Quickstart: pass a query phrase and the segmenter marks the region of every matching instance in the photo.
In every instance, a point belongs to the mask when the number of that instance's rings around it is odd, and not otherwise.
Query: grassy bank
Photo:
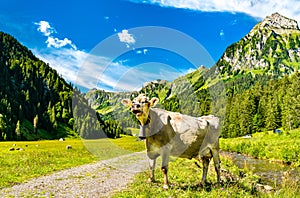
[[[237,152],[245,154],[250,155],[256,158],[275,160],[279,160],[284,162],[288,164],[292,164],[296,166],[300,166],[300,160],[299,162],[300,155],[299,150],[300,152],[300,129],[298,129],[288,132],[283,132],[279,134],[276,134],[272,132],[267,132],[255,133],[252,138],[237,138],[221,139],[220,142],[221,149],[226,151]]]

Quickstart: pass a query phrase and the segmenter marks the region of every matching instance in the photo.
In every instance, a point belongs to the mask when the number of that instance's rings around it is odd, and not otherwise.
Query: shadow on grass
[[[219,189],[224,190],[222,189],[229,188],[239,186],[238,182],[229,181],[227,182],[216,183],[208,182],[204,184],[200,183],[194,184],[185,184],[178,186],[175,185],[174,188],[176,188],[180,189],[184,191],[194,191],[192,192],[203,191],[210,192],[214,189]],[[172,188],[172,185],[171,186]]]

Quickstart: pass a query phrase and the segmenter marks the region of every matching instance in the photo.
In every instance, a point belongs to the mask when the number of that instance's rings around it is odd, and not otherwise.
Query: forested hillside
[[[49,65],[39,60],[25,47],[19,44],[16,39],[0,31],[0,71],[1,75],[0,82],[0,140],[30,139],[30,136],[38,135],[39,130],[45,130],[49,132],[44,138],[58,135],[59,123],[72,127],[72,111],[71,107],[72,95],[72,86],[64,81],[55,70],[51,69]]]
[[[96,115],[96,112],[92,109],[79,91],[75,89],[73,95],[73,89],[72,85],[68,83],[53,69],[49,65],[35,57],[30,50],[23,46],[14,38],[7,34],[0,32],[0,131],[0,141],[5,140],[23,140],[52,139],[64,137],[70,135],[75,136],[78,134],[84,138],[93,138],[106,137],[105,132],[112,138],[118,137],[124,131],[114,122],[107,123],[99,122],[100,117]]]

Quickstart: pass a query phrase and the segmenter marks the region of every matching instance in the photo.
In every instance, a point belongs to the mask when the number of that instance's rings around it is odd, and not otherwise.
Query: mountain
[[[229,46],[224,53],[215,66],[215,72],[224,76],[236,75],[245,72],[250,72],[254,74],[267,74],[275,76],[283,76],[300,70],[300,31],[297,23],[295,20],[284,17],[278,13],[275,13],[267,17],[255,26],[246,36],[236,43]]]
[[[131,93],[107,93],[103,91],[98,95],[99,90],[94,90],[85,96],[91,101],[103,119],[114,119],[124,127],[128,127],[137,126],[126,108],[120,105],[121,98],[133,98],[140,93],[146,93],[149,98],[156,96],[160,99],[160,107],[167,110],[179,112],[194,116],[200,116],[209,114],[213,114],[221,118],[222,122],[222,137],[234,137],[254,133],[259,131],[272,130],[282,127],[285,131],[300,127],[300,71],[300,31],[296,21],[275,13],[266,18],[255,26],[244,38],[228,47],[222,56],[214,66],[210,69],[200,67],[195,71],[180,77],[171,82],[161,81],[157,81],[146,83],[140,91]],[[105,100],[106,96],[110,99]]]

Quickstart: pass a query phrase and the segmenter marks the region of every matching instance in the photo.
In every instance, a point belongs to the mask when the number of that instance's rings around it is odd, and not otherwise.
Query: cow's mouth
[[[132,112],[133,113],[136,115],[141,115],[142,113],[143,112],[139,109],[133,109]]]

